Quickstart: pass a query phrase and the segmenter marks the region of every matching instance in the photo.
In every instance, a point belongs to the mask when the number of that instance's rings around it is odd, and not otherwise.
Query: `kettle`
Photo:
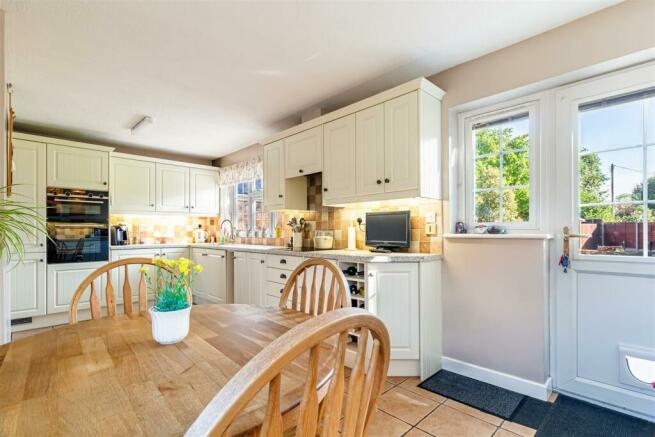
[[[119,224],[111,227],[111,245],[125,245],[129,244],[128,233],[128,226],[125,224]]]

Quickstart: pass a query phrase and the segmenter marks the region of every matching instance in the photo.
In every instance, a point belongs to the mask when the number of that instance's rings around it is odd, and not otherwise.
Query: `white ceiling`
[[[82,139],[138,146],[209,158],[223,156],[297,122],[299,111],[322,104],[332,109],[362,95],[362,89],[371,94],[421,75],[426,76],[524,39],[611,5],[617,0],[575,1],[451,1],[427,2],[322,2],[78,1],[6,1],[8,50],[7,79],[14,84],[14,102],[18,124],[46,133],[56,132]],[[145,114],[154,117],[154,123],[132,137],[128,127]]]

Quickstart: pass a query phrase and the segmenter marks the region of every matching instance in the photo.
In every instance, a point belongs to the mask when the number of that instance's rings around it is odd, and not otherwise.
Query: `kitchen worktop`
[[[375,253],[365,250],[357,250],[353,251],[340,249],[324,250],[296,251],[278,246],[273,246],[241,244],[190,243],[192,244],[176,243],[170,244],[141,244],[131,245],[111,246],[111,250],[149,249],[156,248],[202,248],[244,252],[251,252],[281,255],[298,256],[310,258],[326,258],[338,261],[351,262],[372,262],[377,263],[412,262],[424,262],[440,260],[443,255],[435,254],[411,253],[400,252],[388,253]]]

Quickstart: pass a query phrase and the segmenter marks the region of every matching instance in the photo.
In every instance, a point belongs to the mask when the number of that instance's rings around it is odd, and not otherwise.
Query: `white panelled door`
[[[612,407],[651,420],[655,420],[655,389],[646,381],[639,381],[640,368],[627,366],[629,361],[640,358],[642,364],[655,366],[655,64],[645,65],[562,88],[556,92],[557,126],[557,176],[555,225],[558,230],[568,225],[572,233],[589,235],[570,239],[570,265],[566,274],[561,266],[555,265],[553,350],[554,354],[554,386],[557,391]],[[557,243],[558,256],[563,251],[564,243],[560,233]]]

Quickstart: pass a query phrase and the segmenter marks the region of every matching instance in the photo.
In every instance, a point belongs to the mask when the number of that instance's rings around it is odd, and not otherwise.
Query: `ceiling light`
[[[153,123],[153,118],[149,116],[143,116],[140,120],[135,123],[131,128],[131,134],[134,135],[136,134],[137,130],[142,129],[148,125]]]

